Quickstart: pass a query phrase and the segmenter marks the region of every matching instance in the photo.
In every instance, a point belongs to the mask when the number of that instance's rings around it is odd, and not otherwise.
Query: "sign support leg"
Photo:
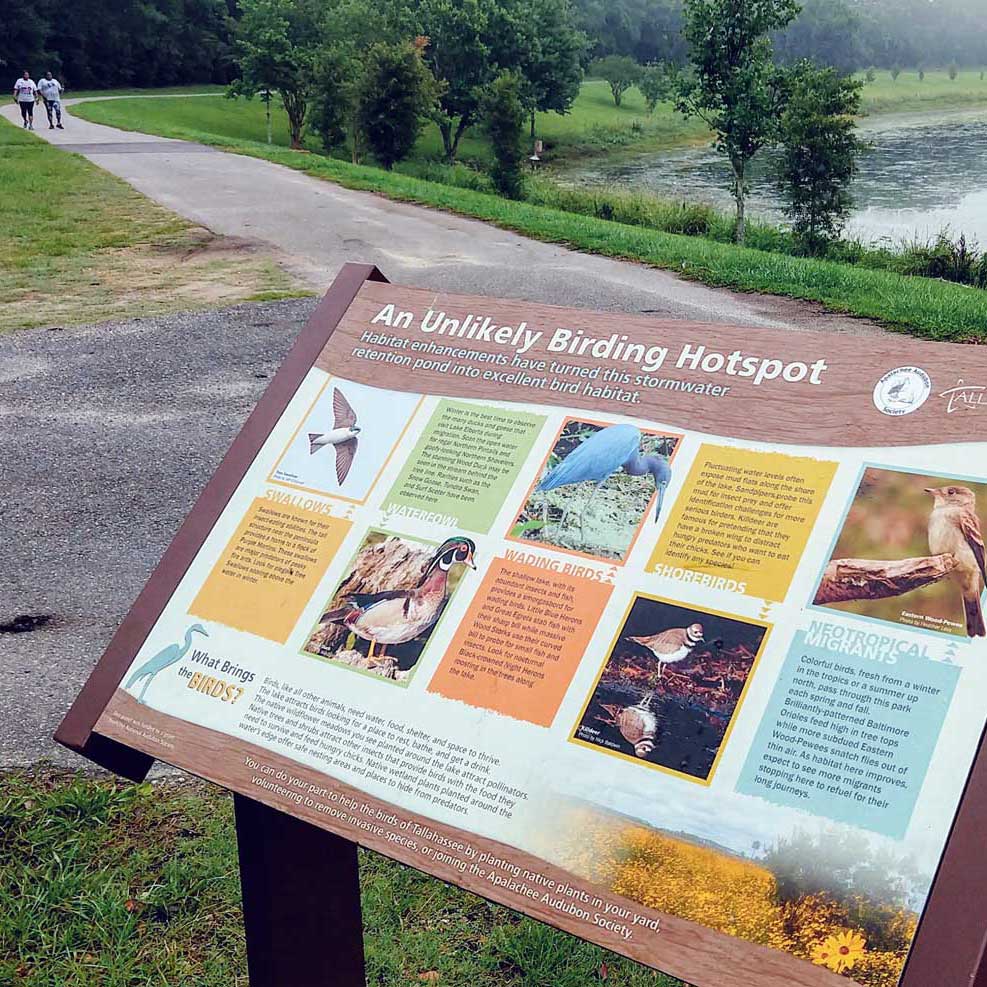
[[[234,798],[250,987],[365,987],[364,960],[357,851],[356,844],[236,793]]]

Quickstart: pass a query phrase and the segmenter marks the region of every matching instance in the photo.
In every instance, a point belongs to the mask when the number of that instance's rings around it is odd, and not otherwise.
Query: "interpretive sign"
[[[987,513],[987,352],[887,337],[794,333],[597,313],[389,285],[373,269],[348,267],[328,293],[60,728],[58,740],[118,770],[140,774],[149,755],[691,982],[710,987],[969,985],[977,973],[987,920],[968,906],[987,890],[987,864],[980,845],[987,808],[987,778],[979,755],[987,712],[982,519]]]

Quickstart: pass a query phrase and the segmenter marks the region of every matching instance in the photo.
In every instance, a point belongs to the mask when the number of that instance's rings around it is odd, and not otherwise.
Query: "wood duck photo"
[[[463,536],[453,536],[438,544],[372,530],[364,540],[348,573],[325,608],[304,649],[307,654],[407,685],[449,600],[467,571],[476,569],[474,541]]]

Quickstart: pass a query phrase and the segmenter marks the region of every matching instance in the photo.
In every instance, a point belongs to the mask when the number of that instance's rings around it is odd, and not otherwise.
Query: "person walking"
[[[55,129],[56,123],[58,129],[64,129],[62,122],[61,100],[60,98],[63,88],[59,81],[53,77],[52,72],[48,71],[43,79],[39,82],[37,87],[43,99],[50,129]]]
[[[23,128],[33,130],[33,111],[37,96],[37,84],[31,79],[29,71],[25,70],[22,77],[15,81],[13,96],[19,107],[21,112]]]

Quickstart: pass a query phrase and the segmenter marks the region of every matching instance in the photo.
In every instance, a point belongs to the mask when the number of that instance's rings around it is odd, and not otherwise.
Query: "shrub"
[[[511,199],[523,198],[524,187],[522,171],[524,152],[522,137],[525,116],[520,97],[521,80],[515,73],[503,73],[493,82],[486,104],[486,128],[490,138],[494,157],[491,175],[494,186],[501,195]]]
[[[377,43],[367,51],[357,88],[356,114],[359,127],[375,157],[385,169],[389,170],[411,152],[423,127],[426,115],[434,105],[438,92],[438,86],[423,60],[421,48],[411,43],[397,44]]]
[[[959,72],[957,64],[955,62],[951,62],[948,68],[948,73],[950,80],[954,81],[957,79]]]
[[[929,277],[983,288],[987,287],[987,254],[979,251],[975,242],[968,242],[964,234],[954,240],[948,229],[943,231],[931,242],[912,241],[897,255],[895,265],[900,273]]]
[[[890,74],[893,81],[897,81],[901,73],[901,69],[899,65],[894,65],[890,70]]]
[[[641,71],[637,86],[644,97],[649,115],[653,114],[659,102],[667,99],[671,96],[673,87],[673,74],[669,67],[662,63],[650,63]]]
[[[859,112],[861,84],[831,68],[818,68],[805,60],[794,67],[789,74],[789,98],[780,122],[781,154],[777,165],[776,184],[787,202],[786,211],[791,219],[796,241],[805,252],[814,255],[824,254],[829,243],[840,234],[852,203],[849,191],[862,145],[856,135],[854,116]]]
[[[918,77],[920,82],[924,81],[925,77],[925,73],[924,69],[919,69],[918,73]]]
[[[876,81],[877,73],[875,68],[872,66],[866,70],[865,78],[867,83],[872,83]]]

